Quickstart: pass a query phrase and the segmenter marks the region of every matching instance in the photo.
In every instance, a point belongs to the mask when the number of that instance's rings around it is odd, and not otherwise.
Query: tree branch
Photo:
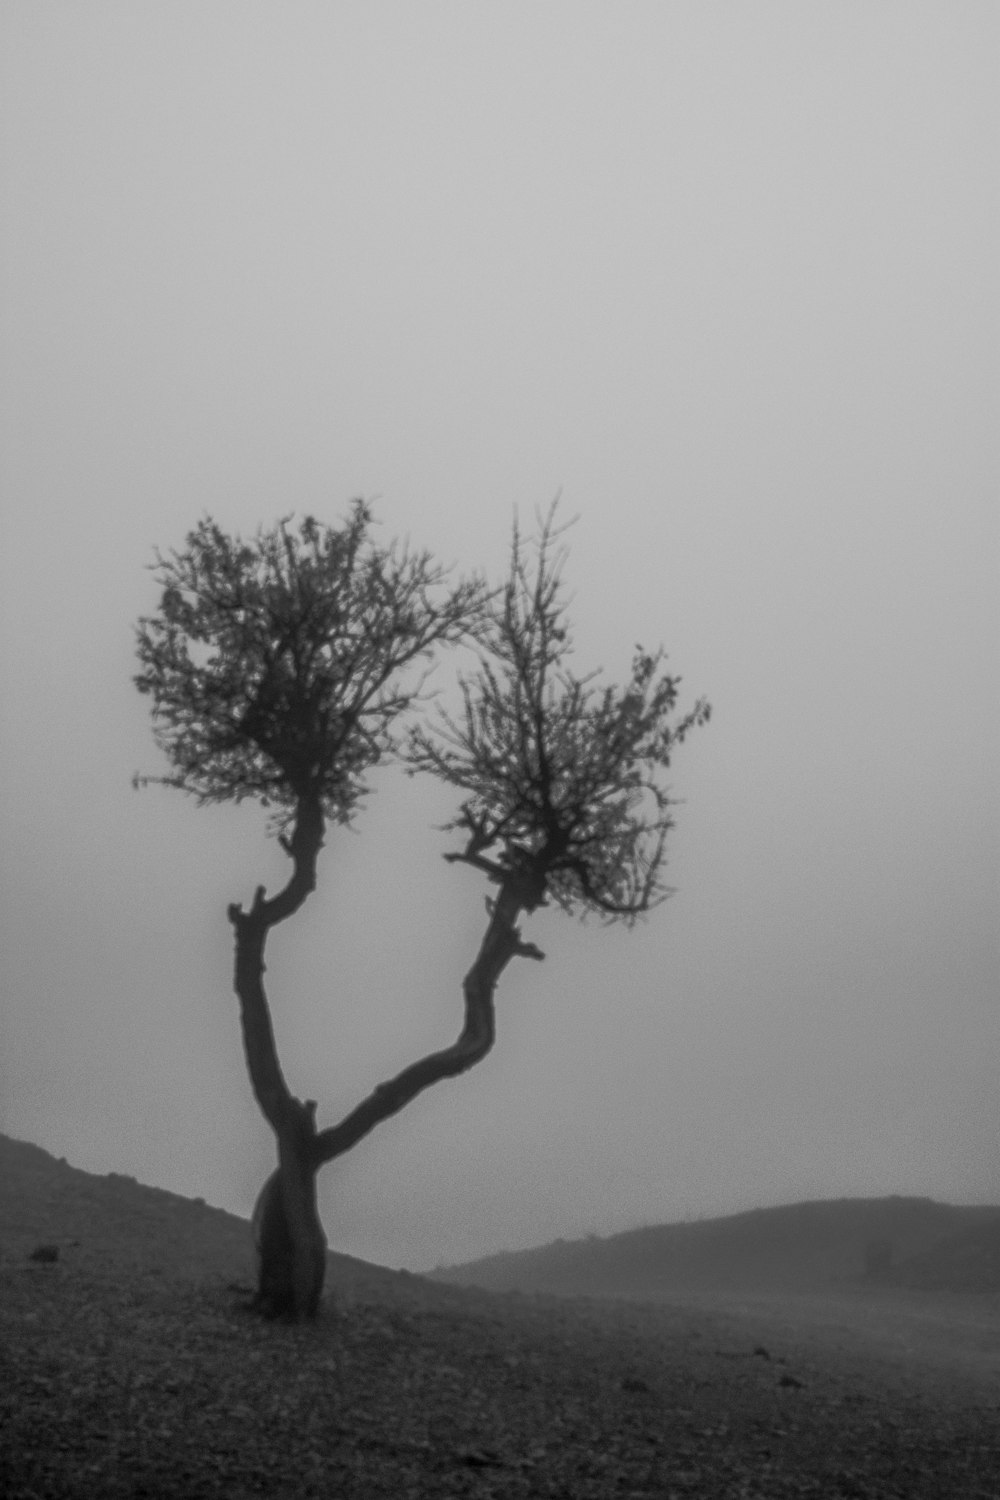
[[[427,1055],[398,1073],[395,1078],[376,1086],[369,1096],[336,1125],[317,1133],[313,1147],[316,1168],[346,1152],[381,1122],[401,1110],[425,1089],[444,1079],[459,1076],[482,1060],[492,1048],[495,1036],[494,989],[504,969],[512,958],[518,956],[541,960],[544,956],[535,944],[523,942],[515,922],[524,906],[522,895],[513,881],[505,882],[495,902],[489,904],[490,920],[475,962],[463,981],[465,1009],[463,1029],[452,1046]]]
[[[235,930],[235,956],[234,987],[239,998],[245,1054],[254,1094],[266,1119],[281,1140],[299,1123],[300,1102],[291,1094],[280,1067],[263,977],[265,972],[264,951],[269,929],[298,910],[315,886],[317,857],[323,842],[324,821],[318,797],[300,799],[293,832],[283,845],[293,861],[293,872],[285,888],[269,901],[262,886],[257,888],[249,913],[237,904],[229,905],[228,916]]]

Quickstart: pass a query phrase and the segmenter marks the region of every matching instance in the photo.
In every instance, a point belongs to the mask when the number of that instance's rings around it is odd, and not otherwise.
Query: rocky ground
[[[991,1299],[850,1298],[831,1303],[647,1306],[491,1294],[449,1287],[331,1257],[336,1293],[314,1327],[263,1324],[245,1310],[246,1295],[230,1278],[247,1278],[246,1228],[227,1216],[116,1179],[89,1197],[74,1179],[47,1177],[45,1193],[12,1182],[4,1177],[0,1242],[0,1493],[8,1497],[288,1496],[373,1500],[377,1497],[650,1497],[884,1497],[977,1500],[1000,1496],[1000,1307]],[[57,1246],[55,1261],[29,1258],[42,1242]]]

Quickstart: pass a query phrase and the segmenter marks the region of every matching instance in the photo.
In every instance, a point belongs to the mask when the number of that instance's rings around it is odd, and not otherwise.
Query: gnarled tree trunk
[[[312,1319],[318,1310],[324,1280],[326,1243],[316,1203],[316,1103],[300,1101],[291,1094],[280,1068],[264,984],[264,950],[269,929],[295,912],[315,887],[316,860],[323,840],[324,821],[317,797],[300,800],[294,831],[285,846],[294,863],[293,874],[284,890],[269,901],[259,887],[249,912],[234,904],[228,910],[236,938],[234,986],[239,997],[245,1052],[255,1096],[277,1139],[278,1169],[266,1182],[255,1207],[253,1221],[258,1260],[257,1306],[268,1315]]]
[[[253,1223],[258,1262],[257,1306],[267,1315],[309,1320],[317,1315],[324,1281],[326,1242],[317,1208],[316,1179],[321,1166],[346,1152],[383,1120],[398,1112],[425,1088],[445,1078],[458,1076],[479,1062],[492,1047],[495,1033],[494,990],[502,971],[513,956],[543,957],[534,945],[522,942],[516,923],[521,910],[533,910],[545,892],[539,882],[510,874],[502,878],[496,899],[489,903],[490,920],[478,954],[464,981],[465,1016],[462,1030],[454,1045],[423,1057],[371,1092],[342,1122],[317,1133],[314,1101],[301,1102],[291,1094],[280,1069],[263,980],[265,939],[271,927],[296,911],[314,887],[316,857],[322,842],[323,818],[317,802],[301,802],[294,832],[286,847],[296,865],[288,886],[270,901],[260,887],[248,913],[233,905],[228,912],[236,934],[235,988],[240,1000],[245,1051],[255,1096],[278,1141],[278,1167],[264,1185],[254,1210]]]
[[[316,1192],[317,1167],[313,1159],[312,1145],[315,1135],[315,1101],[308,1101],[302,1108],[306,1129],[297,1133],[289,1132],[284,1143],[279,1142],[279,1166],[263,1185],[253,1212],[252,1225],[257,1261],[258,1283],[255,1305],[266,1317],[314,1318],[319,1308],[326,1270],[326,1241],[318,1211]]]

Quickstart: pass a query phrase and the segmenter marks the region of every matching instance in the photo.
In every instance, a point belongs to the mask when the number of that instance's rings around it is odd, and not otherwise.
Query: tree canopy
[[[172,767],[172,774],[158,779],[194,795],[200,803],[256,798],[275,811],[278,827],[287,827],[301,801],[317,802],[328,820],[347,822],[367,789],[364,777],[392,746],[394,721],[419,695],[421,677],[406,671],[441,643],[457,641],[468,629],[483,599],[482,585],[473,579],[448,587],[446,572],[429,555],[395,543],[385,548],[374,543],[370,507],[358,500],[340,529],[306,517],[295,527],[288,518],[244,541],[205,517],[188,536],[183,550],[157,555],[154,570],[162,589],[158,614],[139,620],[137,688],[151,697],[156,739]]]
[[[569,667],[572,639],[562,578],[564,558],[553,506],[532,545],[526,544],[515,525],[509,574],[504,587],[489,598],[476,633],[479,655],[476,672],[461,679],[462,714],[440,713],[435,725],[412,730],[408,750],[411,769],[428,771],[465,794],[459,812],[449,826],[469,835],[464,849],[447,857],[475,865],[496,882],[516,885],[528,911],[551,896],[567,911],[632,921],[669,894],[662,880],[666,838],[673,821],[665,776],[674,749],[694,727],[709,720],[710,706],[702,699],[673,723],[681,678],[663,671],[664,653],[636,648],[629,680],[623,687],[599,684],[597,673],[579,676]]]

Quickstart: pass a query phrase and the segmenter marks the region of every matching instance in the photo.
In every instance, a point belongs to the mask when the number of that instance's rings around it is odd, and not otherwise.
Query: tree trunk
[[[286,888],[269,901],[259,887],[249,912],[234,904],[228,912],[236,937],[234,986],[238,995],[247,1064],[255,1096],[278,1141],[278,1169],[266,1182],[255,1205],[253,1224],[258,1263],[257,1305],[266,1315],[308,1320],[316,1316],[325,1277],[326,1241],[317,1210],[316,1179],[320,1167],[345,1152],[382,1121],[399,1111],[423,1090],[447,1077],[456,1077],[482,1060],[494,1043],[494,989],[506,965],[514,956],[543,957],[535,945],[523,942],[516,924],[521,910],[533,911],[544,895],[544,881],[492,870],[501,888],[488,906],[490,920],[478,954],[464,982],[465,1013],[462,1031],[453,1045],[424,1057],[378,1087],[337,1125],[316,1133],[315,1101],[302,1102],[291,1094],[280,1067],[263,980],[265,945],[270,928],[296,911],[314,887],[316,856],[322,843],[323,819],[316,799],[300,802],[294,832],[285,847],[294,859],[294,873]]]
[[[312,1162],[312,1143],[315,1136],[315,1101],[310,1101],[300,1107],[300,1129],[287,1132],[284,1142],[279,1142],[279,1166],[264,1184],[253,1211],[252,1228],[257,1259],[258,1285],[254,1306],[267,1317],[314,1318],[318,1311],[326,1269],[326,1239],[318,1212],[316,1190],[317,1167]]]

